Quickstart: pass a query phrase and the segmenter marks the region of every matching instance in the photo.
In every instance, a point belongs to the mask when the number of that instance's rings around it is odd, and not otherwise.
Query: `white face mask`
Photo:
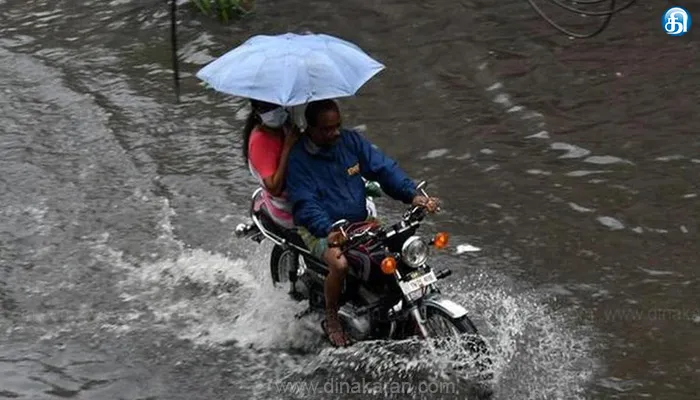
[[[278,107],[265,113],[259,114],[261,120],[264,125],[273,128],[278,128],[282,126],[286,120],[288,116],[287,111],[282,107]]]

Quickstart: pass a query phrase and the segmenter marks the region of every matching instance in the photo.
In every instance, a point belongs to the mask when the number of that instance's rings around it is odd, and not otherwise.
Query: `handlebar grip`
[[[438,280],[443,279],[451,275],[452,273],[452,271],[448,268],[440,270],[436,273],[436,277]]]

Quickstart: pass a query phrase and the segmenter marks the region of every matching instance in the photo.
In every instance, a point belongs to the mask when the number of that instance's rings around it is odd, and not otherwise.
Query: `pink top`
[[[262,205],[266,207],[269,215],[276,223],[288,229],[294,227],[293,218],[291,214],[291,206],[286,199],[286,192],[278,197],[271,195],[265,185],[263,180],[268,177],[272,176],[277,170],[283,147],[284,139],[278,136],[272,135],[257,128],[252,131],[249,141],[248,154],[249,154],[248,165],[251,173],[258,181],[263,190],[262,200],[261,203],[255,205],[256,209]]]

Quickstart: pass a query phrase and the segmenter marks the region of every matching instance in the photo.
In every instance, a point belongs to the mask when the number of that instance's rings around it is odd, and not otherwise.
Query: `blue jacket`
[[[370,142],[355,131],[341,129],[341,137],[330,149],[317,149],[306,136],[298,141],[292,149],[289,156],[286,184],[287,199],[292,205],[295,224],[305,227],[315,237],[325,237],[330,233],[331,225],[339,219],[346,219],[351,222],[363,221],[367,217],[365,185],[361,177],[378,182],[385,193],[396,200],[409,204],[417,192],[415,183],[398,167],[397,163],[372,146]]]

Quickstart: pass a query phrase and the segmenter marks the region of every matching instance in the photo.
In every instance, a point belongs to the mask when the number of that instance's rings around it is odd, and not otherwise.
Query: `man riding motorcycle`
[[[305,113],[307,127],[305,136],[295,144],[290,153],[286,182],[288,200],[292,205],[295,224],[299,227],[299,234],[313,255],[322,260],[329,266],[329,272],[325,279],[324,291],[326,310],[324,329],[331,343],[336,346],[344,346],[350,343],[338,319],[339,298],[348,268],[347,260],[338,247],[344,240],[341,232],[330,230],[334,221],[345,219],[352,223],[367,220],[367,214],[364,178],[378,182],[385,193],[396,200],[416,206],[423,206],[430,212],[434,212],[438,205],[437,199],[418,195],[415,183],[398,167],[397,163],[372,146],[370,142],[355,131],[341,128],[340,109],[334,100],[320,100],[308,104]]]

